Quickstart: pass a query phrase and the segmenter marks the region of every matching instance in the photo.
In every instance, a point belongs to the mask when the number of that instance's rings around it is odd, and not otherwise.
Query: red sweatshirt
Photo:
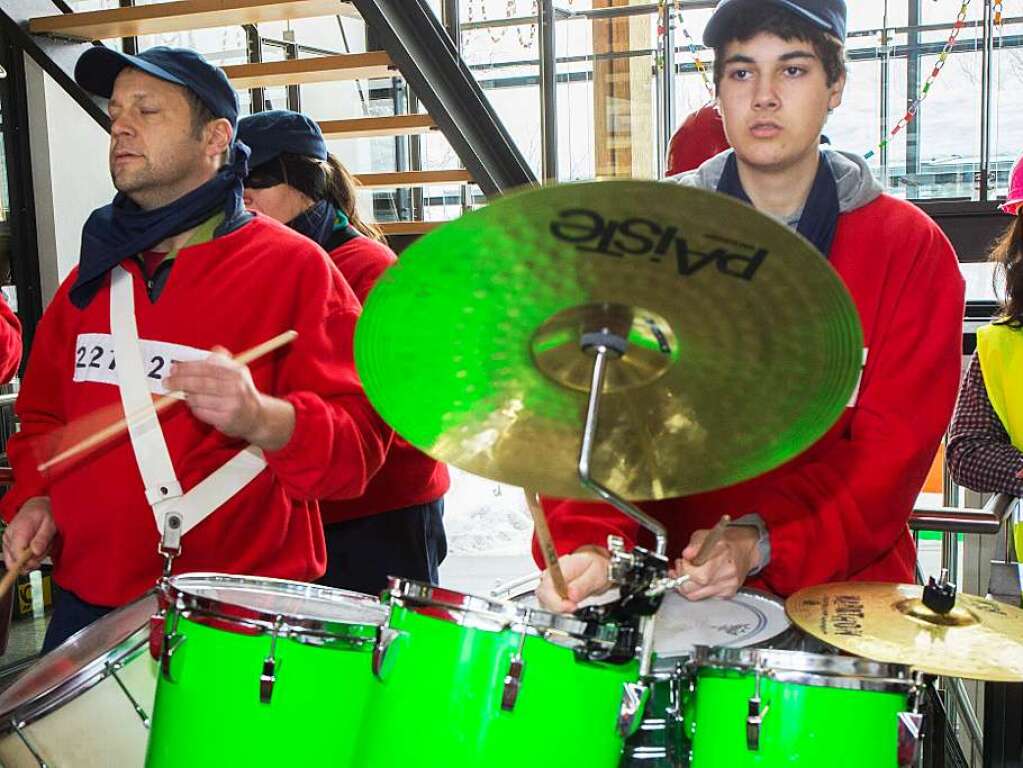
[[[321,500],[320,506],[324,522],[328,524],[431,502],[443,496],[450,486],[448,468],[418,450],[396,435],[382,467],[371,479],[365,493],[361,497],[347,500]],[[398,260],[395,255],[386,245],[366,237],[358,237],[335,249],[330,256],[361,302],[364,302],[380,276]]]
[[[766,522],[772,550],[770,563],[750,584],[786,596],[806,586],[842,580],[914,582],[915,551],[907,523],[953,409],[959,383],[964,286],[955,253],[943,233],[928,217],[911,204],[883,195],[865,206],[840,216],[830,260],[853,296],[863,325],[868,356],[857,400],[828,434],[800,456],[768,474],[724,490],[639,505],[668,528],[670,559],[677,558],[696,529],[709,529],[726,513],[735,518],[755,512]],[[588,544],[606,546],[608,533],[618,534],[634,544],[639,527],[605,504],[545,499],[544,505],[560,555]],[[543,562],[534,543],[534,558]]]
[[[0,297],[0,383],[9,382],[16,374],[21,361],[22,351],[21,325],[16,315],[4,299]]]
[[[317,578],[325,569],[325,547],[316,499],[327,495],[358,497],[382,462],[389,433],[366,399],[355,371],[351,342],[360,308],[354,295],[317,245],[262,215],[231,234],[181,250],[158,301],[149,301],[136,260],[122,262],[133,278],[139,339],[173,343],[206,350],[217,344],[237,353],[293,328],[299,335],[291,345],[249,365],[257,389],[292,402],[296,413],[294,436],[283,449],[266,453],[267,469],[184,537],[174,572],[209,570],[307,580]],[[157,531],[128,437],[123,435],[46,481],[38,475],[34,442],[71,421],[103,409],[122,415],[118,387],[100,380],[75,381],[76,366],[88,368],[95,361],[92,346],[82,352],[82,334],[107,334],[110,330],[110,280],[83,311],[71,304],[67,294],[77,275],[73,273],[61,287],[39,325],[17,409],[23,429],[8,445],[17,483],[0,504],[0,512],[9,521],[28,498],[49,494],[60,539],[54,551],[55,581],[88,602],[106,606],[125,604],[152,587],[161,573]],[[245,446],[195,419],[184,405],[176,405],[160,417],[173,464],[185,493]],[[76,373],[102,379],[105,356],[90,370]],[[170,366],[147,358],[147,370],[164,375]]]

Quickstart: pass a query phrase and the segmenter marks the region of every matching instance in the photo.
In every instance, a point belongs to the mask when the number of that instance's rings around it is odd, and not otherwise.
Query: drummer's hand
[[[760,565],[759,543],[759,530],[754,526],[734,526],[728,528],[703,565],[697,567],[691,562],[698,554],[702,544],[710,531],[700,530],[694,532],[689,544],[676,562],[675,570],[678,575],[689,575],[691,579],[677,590],[688,599],[696,601],[714,597],[732,598],[743,585],[749,573]]]
[[[3,532],[3,555],[5,564],[8,570],[13,570],[20,556],[27,547],[31,547],[33,554],[22,570],[27,571],[38,567],[50,549],[56,530],[51,511],[51,503],[49,497],[38,497],[27,500]]]
[[[608,576],[608,570],[610,555],[606,549],[594,546],[585,546],[571,554],[560,557],[558,561],[564,576],[568,590],[569,600],[564,600],[558,594],[548,570],[543,573],[536,593],[542,607],[550,611],[560,613],[571,613],[578,609],[580,602],[588,597],[605,592],[612,586]]]
[[[232,359],[229,352],[222,347],[215,347],[205,360],[189,362],[175,362],[164,382],[168,390],[185,392],[190,411],[200,420],[228,436],[242,439],[265,450],[278,450],[286,445],[295,430],[295,409],[289,402],[262,394],[256,388],[248,368]]]

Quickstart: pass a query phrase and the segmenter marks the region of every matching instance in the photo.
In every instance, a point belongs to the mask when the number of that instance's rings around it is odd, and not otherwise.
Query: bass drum
[[[110,613],[79,632],[37,662],[15,684],[0,695],[0,764],[7,768],[38,768],[41,764],[54,768],[99,768],[141,766],[145,757],[149,723],[156,686],[156,664],[149,652],[149,621],[157,610],[156,595],[148,595],[135,602]]]

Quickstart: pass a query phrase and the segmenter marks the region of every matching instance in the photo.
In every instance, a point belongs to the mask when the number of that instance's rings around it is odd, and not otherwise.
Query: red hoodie
[[[4,299],[0,297],[0,383],[9,382],[16,374],[21,361],[22,351],[21,325],[16,315]]]
[[[266,453],[267,469],[184,537],[174,572],[220,571],[312,581],[324,572],[326,555],[316,499],[326,496],[358,496],[381,464],[389,432],[366,400],[353,365],[352,340],[360,305],[318,245],[261,215],[231,234],[181,250],[158,301],[149,300],[138,264],[131,258],[121,264],[133,277],[139,339],[174,343],[205,350],[219,344],[237,353],[293,328],[299,337],[288,347],[249,365],[257,389],[292,402],[296,413],[295,434],[282,450]],[[153,587],[162,570],[157,530],[128,437],[124,434],[45,481],[38,473],[34,444],[42,436],[102,408],[121,416],[119,389],[109,383],[74,380],[75,367],[92,365],[93,354],[80,352],[79,335],[110,333],[110,280],[83,311],[67,298],[75,271],[61,287],[40,322],[17,409],[23,428],[7,446],[17,482],[0,504],[0,513],[10,521],[27,498],[49,494],[59,537],[53,552],[56,582],[92,604],[120,606]],[[185,493],[245,446],[195,419],[184,405],[176,405],[160,417],[173,464]]]
[[[321,500],[320,506],[324,522],[328,524],[431,502],[443,496],[450,484],[447,467],[417,450],[400,437],[395,436],[382,467],[370,480],[365,493],[358,498],[343,500]],[[357,237],[332,251],[330,256],[361,302],[364,302],[380,276],[398,260],[395,255],[386,245],[367,237]]]
[[[845,580],[913,582],[916,553],[907,523],[953,409],[959,384],[964,284],[953,249],[941,230],[914,205],[883,195],[863,207],[840,215],[830,260],[853,296],[862,322],[868,355],[858,397],[833,429],[805,453],[769,474],[723,490],[638,505],[668,527],[670,559],[677,558],[695,530],[711,528],[725,513],[735,518],[757,512],[766,523],[771,543],[771,563],[749,584],[786,596],[806,586]],[[606,546],[607,534],[617,534],[634,544],[639,527],[605,504],[545,499],[544,504],[560,555],[588,544]],[[534,542],[534,558],[543,562]]]

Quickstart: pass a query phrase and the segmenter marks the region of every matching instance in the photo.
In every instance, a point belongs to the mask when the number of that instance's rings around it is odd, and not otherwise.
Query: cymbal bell
[[[877,661],[907,665],[928,674],[1000,682],[1023,682],[1023,610],[998,602],[960,593],[951,612],[943,615],[930,610],[922,602],[923,587],[914,585],[850,582],[820,585],[799,591],[787,600],[786,609],[792,621],[809,634],[843,651]]]
[[[856,308],[838,275],[809,243],[779,223],[730,198],[669,183],[606,181],[548,187],[509,195],[437,229],[413,244],[370,294],[356,332],[356,362],[368,396],[382,417],[411,443],[440,460],[478,475],[562,497],[587,498],[576,472],[593,363],[588,334],[605,332],[628,341],[623,354],[609,362],[592,467],[593,477],[622,497],[636,500],[666,498],[724,487],[763,473],[794,457],[822,436],[839,417],[851,397],[862,362],[862,333]]]

